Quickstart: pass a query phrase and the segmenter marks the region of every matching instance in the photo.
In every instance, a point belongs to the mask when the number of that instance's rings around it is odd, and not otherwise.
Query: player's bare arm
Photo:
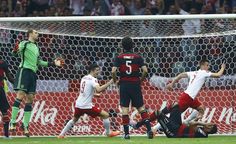
[[[225,63],[222,63],[221,68],[217,73],[213,73],[212,72],[211,77],[219,77],[223,75],[224,71],[226,66]]]
[[[117,80],[116,75],[117,71],[117,67],[112,67],[112,78],[114,82],[115,84]]]
[[[141,82],[144,80],[147,75],[148,71],[146,66],[143,66],[141,67],[142,71],[142,75],[140,81],[141,79]]]
[[[168,90],[172,90],[174,84],[179,81],[179,80],[183,78],[187,78],[188,76],[186,72],[182,72],[184,73],[181,73],[175,77],[173,81],[166,86],[167,91]]]
[[[95,87],[96,92],[98,93],[103,91],[104,90],[113,83],[113,79],[110,80],[110,81],[103,85],[102,86],[98,85]]]

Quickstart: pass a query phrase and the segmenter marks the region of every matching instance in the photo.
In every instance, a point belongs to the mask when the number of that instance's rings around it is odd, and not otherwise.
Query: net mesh
[[[102,70],[98,78],[102,84],[111,78],[111,68],[115,56],[122,52],[120,44],[121,37],[126,36],[130,36],[134,38],[135,47],[134,51],[144,57],[145,62],[148,66],[149,72],[147,80],[142,85],[142,89],[146,107],[151,111],[158,109],[167,102],[170,103],[178,100],[178,96],[187,86],[187,79],[183,79],[176,84],[174,91],[166,91],[165,87],[172,79],[176,75],[184,71],[193,71],[198,69],[198,61],[205,57],[211,62],[211,71],[215,72],[218,71],[223,60],[226,60],[226,70],[224,74],[221,78],[208,78],[203,88],[198,96],[200,100],[206,108],[205,114],[203,118],[204,122],[213,122],[218,124],[220,134],[224,133],[229,134],[235,133],[236,129],[235,118],[236,100],[235,79],[236,67],[236,52],[235,19],[226,19],[208,20],[206,19],[193,22],[191,27],[190,21],[182,20],[151,20],[99,21],[41,22],[0,22],[0,56],[8,62],[11,71],[14,75],[18,69],[20,59],[11,55],[11,51],[16,42],[26,38],[25,30],[32,28],[38,30],[40,34],[38,42],[42,59],[50,61],[58,55],[63,55],[66,61],[66,65],[63,69],[50,67],[46,68],[40,68],[38,72],[37,90],[37,94],[35,98],[33,111],[31,119],[30,131],[32,135],[58,135],[67,121],[73,117],[74,103],[78,95],[79,89],[79,84],[81,77],[87,74],[86,68],[90,64],[96,62],[100,66]],[[94,98],[94,104],[110,113],[111,129],[121,129],[121,117],[119,107],[119,97],[117,88],[113,85],[103,92],[101,98]],[[92,134],[97,135],[102,134],[104,130],[102,122],[99,118],[92,118],[84,115],[67,135],[83,135]],[[131,109],[131,120],[138,121],[140,117],[135,109]],[[8,95],[11,106],[14,101],[15,95],[11,86]],[[17,120],[19,129],[23,114],[23,104]],[[145,128],[138,130],[130,130],[134,134],[145,134]],[[17,128],[17,135],[22,135],[22,131]],[[191,110],[187,110],[184,117],[188,116]]]

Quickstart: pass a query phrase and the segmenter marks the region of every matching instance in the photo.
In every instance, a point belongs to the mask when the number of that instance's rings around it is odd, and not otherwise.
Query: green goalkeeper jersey
[[[38,69],[38,66],[48,66],[48,62],[44,61],[39,59],[40,54],[39,53],[39,49],[36,43],[35,43],[28,41],[21,41],[19,44],[19,49],[18,53],[20,54],[21,58],[21,62],[19,66],[20,67],[30,69],[36,73]]]

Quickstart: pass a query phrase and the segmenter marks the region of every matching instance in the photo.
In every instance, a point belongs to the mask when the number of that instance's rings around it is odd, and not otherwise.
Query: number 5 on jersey
[[[126,61],[126,66],[128,67],[128,71],[127,69],[126,72],[127,74],[131,74],[132,73],[132,69],[131,65],[132,61]]]

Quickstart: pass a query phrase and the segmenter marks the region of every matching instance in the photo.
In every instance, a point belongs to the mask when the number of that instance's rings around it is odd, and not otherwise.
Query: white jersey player
[[[207,77],[218,77],[222,76],[225,69],[225,65],[224,62],[221,66],[221,69],[216,73],[210,72],[209,69],[209,64],[208,60],[201,60],[200,63],[200,68],[198,71],[186,72],[181,73],[175,77],[173,81],[167,85],[167,89],[171,91],[175,83],[179,81],[182,78],[189,78],[189,81],[187,89],[182,93],[180,95],[178,101],[179,108],[181,112],[183,112],[188,108],[190,107],[194,109],[194,110],[184,123],[188,123],[190,121],[194,119],[199,119],[203,116],[205,108],[204,107],[198,99],[196,98],[203,85],[204,84]],[[160,128],[160,125],[153,126],[155,131]],[[166,106],[170,108],[171,108],[171,104],[170,106]],[[198,116],[196,115],[199,114]]]
[[[83,77],[80,83],[80,92],[79,96],[76,101],[74,115],[73,119],[70,120],[66,125],[59,136],[57,137],[60,138],[64,138],[65,135],[67,131],[71,129],[74,124],[78,121],[79,117],[85,114],[87,114],[93,117],[97,117],[98,116],[102,118],[105,129],[106,135],[110,137],[116,136],[120,134],[120,132],[116,131],[110,131],[110,127],[109,114],[105,111],[97,107],[92,104],[92,100],[94,96],[94,95],[98,96],[100,95],[96,95],[95,92],[95,91],[99,93],[100,92],[104,90],[110,85],[113,83],[113,80],[111,80],[105,84],[101,86],[99,85],[96,77],[100,72],[99,66],[96,64],[92,64],[89,68],[89,74]]]

